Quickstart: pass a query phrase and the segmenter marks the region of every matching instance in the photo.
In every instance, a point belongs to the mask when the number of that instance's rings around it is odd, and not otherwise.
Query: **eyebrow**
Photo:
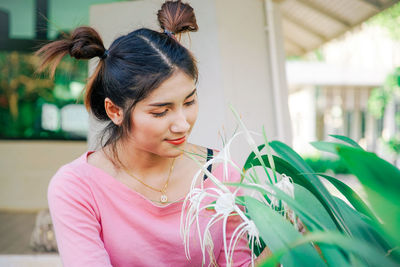
[[[148,105],[150,106],[161,107],[166,106],[170,106],[174,104],[171,102],[166,102],[164,103],[153,103]],[[185,100],[189,98],[195,94],[197,89],[198,88],[194,88],[194,89],[190,94],[185,97]]]

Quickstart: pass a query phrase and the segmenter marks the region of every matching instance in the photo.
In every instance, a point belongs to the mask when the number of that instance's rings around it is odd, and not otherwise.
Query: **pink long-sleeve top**
[[[53,222],[60,256],[65,267],[104,267],[108,266],[121,267],[144,266],[202,266],[202,254],[195,225],[191,229],[190,252],[191,260],[186,259],[182,237],[180,235],[180,220],[182,205],[181,201],[162,206],[155,205],[152,202],[103,171],[87,162],[87,157],[90,152],[86,152],[76,160],[60,168],[51,181],[48,188],[48,197],[49,207]],[[213,251],[214,259],[219,266],[226,266],[223,241],[223,234],[222,219],[212,226],[210,231],[214,246]],[[251,261],[251,253],[247,245],[247,241],[244,237],[236,246],[233,261],[233,266],[248,266]],[[234,229],[240,222],[238,216],[233,216],[228,219],[227,236],[228,245]],[[215,211],[205,209],[200,216],[200,226],[203,230]],[[222,177],[223,167],[215,167],[212,173],[217,177]],[[239,179],[239,174],[231,168],[229,172],[230,180]],[[213,183],[208,179],[204,182],[204,187],[212,187]],[[205,266],[209,266],[210,258],[207,253]]]

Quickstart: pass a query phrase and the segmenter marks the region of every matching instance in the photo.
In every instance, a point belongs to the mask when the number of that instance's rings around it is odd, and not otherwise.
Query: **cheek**
[[[196,104],[190,111],[187,118],[188,122],[193,125],[196,122],[198,114],[198,105]]]
[[[166,130],[163,130],[163,124],[158,120],[154,118],[143,116],[142,117],[133,119],[132,122],[131,132],[133,137],[137,139],[146,140],[148,141],[149,139],[148,137],[161,135]]]

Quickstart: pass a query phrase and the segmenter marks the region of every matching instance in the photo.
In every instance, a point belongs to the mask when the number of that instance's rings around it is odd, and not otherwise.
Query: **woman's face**
[[[197,95],[194,80],[180,71],[176,71],[170,78],[165,81],[147,97],[141,101],[137,103],[131,114],[131,127],[129,137],[129,141],[138,149],[162,156],[174,157],[179,155],[184,147],[197,118],[198,108]]]

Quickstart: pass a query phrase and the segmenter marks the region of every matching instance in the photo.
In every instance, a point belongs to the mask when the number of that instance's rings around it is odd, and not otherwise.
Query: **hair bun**
[[[70,42],[69,52],[70,56],[79,59],[90,59],[96,57],[103,57],[105,50],[105,48],[99,34],[93,28],[84,26],[83,27],[79,27],[73,31],[70,38]]]
[[[196,22],[196,18],[193,9],[190,5],[186,3],[182,3],[181,0],[177,1],[168,1],[163,4],[157,14],[158,19],[160,26],[163,30],[167,30],[175,34],[178,34],[191,31],[198,31],[198,26]]]

